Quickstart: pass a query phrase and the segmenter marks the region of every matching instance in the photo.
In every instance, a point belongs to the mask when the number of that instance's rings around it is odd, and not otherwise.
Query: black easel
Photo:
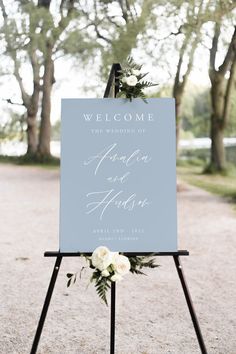
[[[176,252],[161,252],[152,254],[156,256],[171,256],[173,257],[176,268],[183,290],[192,321],[198,341],[200,349],[202,354],[207,354],[206,346],[205,346],[201,331],[189,291],[187,285],[180,260],[180,256],[188,256],[189,252],[185,250],[180,250]],[[36,354],[38,345],[44,324],[52,295],[61,263],[63,257],[77,257],[81,256],[81,253],[70,253],[56,252],[45,252],[44,257],[56,257],[56,261],[53,270],[45,300],[32,346],[30,354]],[[119,90],[119,71],[121,67],[119,63],[112,65],[111,70],[103,98],[110,97],[115,97]],[[112,281],[111,288],[111,306],[110,329],[110,354],[115,354],[115,321],[116,287],[116,283]],[[125,253],[126,256],[137,256],[150,255],[150,253]]]

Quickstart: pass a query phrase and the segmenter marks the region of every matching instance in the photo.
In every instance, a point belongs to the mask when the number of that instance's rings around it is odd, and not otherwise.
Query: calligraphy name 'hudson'
[[[154,117],[153,113],[128,113],[122,114],[118,113],[112,114],[107,113],[103,114],[95,114],[85,113],[83,114],[85,122],[109,122],[114,121],[118,122],[122,121],[127,122],[145,122],[143,121],[150,122],[154,122]]]

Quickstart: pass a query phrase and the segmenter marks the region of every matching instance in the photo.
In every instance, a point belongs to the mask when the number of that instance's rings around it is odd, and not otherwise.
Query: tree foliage
[[[158,76],[152,78],[163,91],[168,88],[165,94],[171,95],[176,98],[177,132],[181,128],[192,130],[195,136],[206,135],[210,125],[210,117],[214,111],[215,102],[221,102],[220,114],[215,122],[223,128],[222,137],[226,133],[231,135],[234,128],[233,114],[235,106],[231,96],[234,92],[235,60],[232,53],[235,53],[235,43],[231,36],[235,22],[235,13],[236,3],[232,0],[189,0],[172,0],[167,2],[162,0],[49,0],[0,0],[2,19],[0,23],[3,49],[0,57],[8,59],[8,66],[2,59],[1,74],[12,74],[16,79],[26,111],[28,146],[28,152],[41,155],[50,153],[51,126],[50,122],[51,100],[54,84],[57,79],[55,65],[58,59],[63,58],[65,65],[69,65],[66,58],[73,58],[80,73],[88,63],[96,68],[95,72],[99,74],[99,83],[106,77],[112,62],[122,62],[130,55],[142,64],[158,68],[164,78],[162,86]],[[195,64],[194,57],[199,54],[199,48],[206,57],[211,51],[209,76],[211,83],[211,91],[198,92],[192,87],[193,97],[189,97],[190,93],[187,84]],[[221,93],[217,98],[212,96],[218,84]]]
[[[0,5],[2,13],[3,22],[1,30],[2,38],[5,48],[3,55],[7,56],[10,61],[5,73],[14,75],[18,84],[21,94],[22,102],[27,111],[28,153],[40,155],[50,155],[50,131],[51,93],[53,85],[55,81],[54,66],[55,60],[62,56],[73,55],[80,59],[91,54],[91,52],[98,44],[88,36],[88,27],[83,25],[83,12],[78,10],[75,6],[75,1],[69,0],[63,0],[59,2],[44,1],[40,0],[37,2],[28,0],[11,3],[1,0]],[[38,130],[37,125],[38,110],[41,105],[41,117],[39,124],[39,137],[37,134]]]

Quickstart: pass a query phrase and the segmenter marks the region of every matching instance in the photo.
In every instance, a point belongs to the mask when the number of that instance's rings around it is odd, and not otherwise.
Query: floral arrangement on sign
[[[119,82],[119,91],[116,97],[119,98],[128,98],[131,102],[133,98],[142,98],[147,104],[145,93],[142,91],[146,88],[158,85],[142,79],[149,73],[142,73],[141,70],[143,66],[135,63],[132,57],[129,57],[123,67],[120,71]]]
[[[147,256],[134,256],[128,257],[120,253],[116,252],[111,252],[106,246],[101,246],[96,248],[92,254],[92,256],[84,256],[88,262],[89,266],[87,267],[82,267],[80,274],[80,279],[82,272],[85,268],[91,268],[93,271],[90,281],[95,283],[95,287],[98,295],[108,306],[107,298],[106,295],[111,286],[111,283],[122,280],[124,276],[130,272],[134,274],[141,274],[145,275],[142,270],[144,268],[155,268],[160,265],[155,264],[155,260],[149,257],[153,255]],[[67,273],[68,282],[67,283],[67,287],[76,282],[78,273]]]

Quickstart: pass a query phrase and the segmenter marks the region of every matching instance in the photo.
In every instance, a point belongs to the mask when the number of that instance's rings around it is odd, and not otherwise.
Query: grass
[[[12,156],[0,155],[0,163],[9,163],[18,165],[37,166],[48,169],[57,168],[60,166],[60,159],[52,156],[43,159],[31,158],[33,157],[27,155],[17,156]]]
[[[200,164],[180,163],[177,168],[177,173],[180,179],[192,185],[196,186],[212,193],[226,198],[229,202],[234,203],[236,209],[236,175],[235,168],[230,170],[232,171],[228,175],[216,174],[203,174],[204,166]]]

